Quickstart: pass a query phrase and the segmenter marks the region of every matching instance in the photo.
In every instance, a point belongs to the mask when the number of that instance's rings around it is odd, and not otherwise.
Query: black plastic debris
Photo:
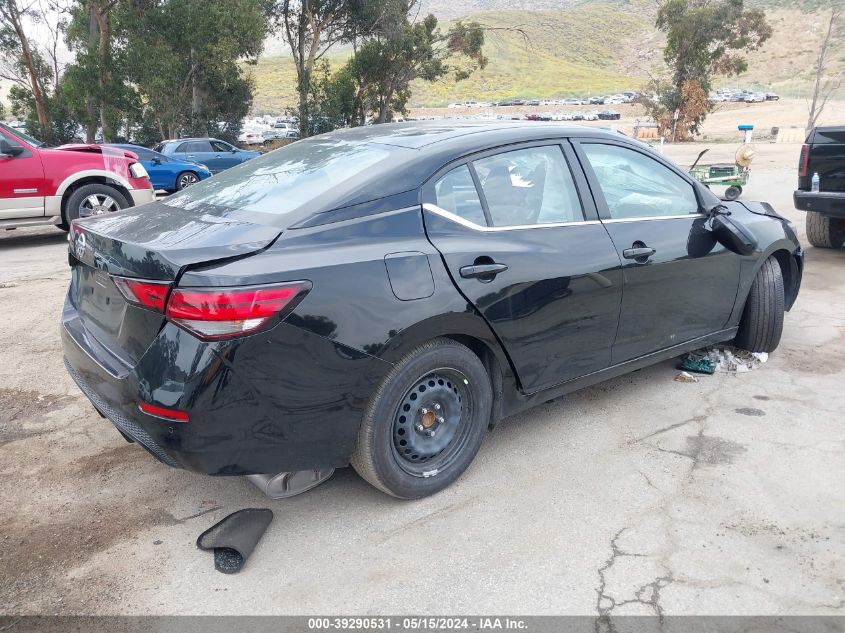
[[[232,513],[201,534],[197,540],[197,547],[205,550],[214,549],[215,568],[220,572],[230,574],[236,573],[242,569],[247,559],[252,552],[273,519],[273,514],[270,509],[262,508],[248,508]]]

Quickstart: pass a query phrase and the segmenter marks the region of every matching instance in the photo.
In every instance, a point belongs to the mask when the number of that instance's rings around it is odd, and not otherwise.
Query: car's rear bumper
[[[134,189],[130,189],[129,192],[131,198],[132,206],[139,206],[151,202],[155,199],[155,191],[151,188]]]
[[[105,356],[109,353],[86,331],[74,306],[68,300],[63,311],[62,338],[67,371],[98,411],[126,436],[144,447],[161,462],[171,466],[214,475],[240,475],[347,466],[369,393],[391,365],[284,322],[267,332],[224,345],[204,343],[168,322],[134,367],[117,371]],[[147,415],[138,408],[139,401],[189,412],[189,422],[171,421]]]
[[[815,192],[796,190],[793,195],[795,209],[817,212],[827,216],[845,218],[845,192]]]

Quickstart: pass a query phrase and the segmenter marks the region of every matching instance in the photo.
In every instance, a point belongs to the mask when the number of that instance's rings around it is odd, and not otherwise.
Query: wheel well
[[[787,311],[791,308],[797,296],[798,290],[798,282],[800,278],[800,273],[798,261],[794,256],[786,250],[782,249],[774,252],[770,255],[779,263],[784,283],[785,305]]]
[[[132,198],[129,192],[126,188],[114,181],[103,176],[88,176],[72,183],[65,191],[62,196],[61,205],[62,220],[66,221],[65,215],[66,205],[69,198],[76,190],[83,186],[91,184],[101,184],[109,186],[119,191],[130,205],[132,204]]]
[[[459,343],[470,349],[482,362],[490,378],[493,397],[493,403],[490,424],[491,429],[502,417],[504,378],[503,369],[494,351],[485,343],[478,339],[468,335],[460,334],[447,334],[442,337]]]

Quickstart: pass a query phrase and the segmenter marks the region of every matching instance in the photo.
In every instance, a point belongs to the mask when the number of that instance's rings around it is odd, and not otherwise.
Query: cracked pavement
[[[600,631],[607,615],[652,614],[843,614],[845,607],[845,395],[845,253],[808,248],[802,293],[786,321],[782,345],[762,367],[746,374],[704,376],[696,383],[675,382],[674,362],[666,362],[570,395],[508,420],[490,434],[468,473],[444,493],[416,502],[401,502],[375,491],[347,468],[314,490],[290,500],[270,501],[244,479],[208,478],[167,468],[124,440],[94,412],[63,370],[57,322],[67,282],[64,234],[42,229],[0,234],[0,320],[4,325],[0,370],[0,613],[131,614],[488,613],[593,615]],[[195,548],[196,536],[230,512],[244,507],[271,507],[276,517],[240,575],[227,576],[214,572],[212,556]],[[803,215],[790,206],[798,146],[761,145],[746,197],[766,199],[797,223],[803,241]],[[668,149],[683,161],[699,153],[696,145]],[[714,148],[712,161],[732,157],[735,145]]]

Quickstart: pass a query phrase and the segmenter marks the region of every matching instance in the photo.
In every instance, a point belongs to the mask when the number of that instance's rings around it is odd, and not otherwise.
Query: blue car
[[[243,150],[223,141],[211,138],[184,138],[175,140],[166,140],[156,146],[155,150],[169,157],[190,161],[194,161],[206,165],[214,174],[261,155],[258,151]]]
[[[142,164],[148,173],[154,189],[172,192],[179,191],[211,176],[211,172],[206,165],[165,155],[156,151],[132,144],[110,144],[109,146],[128,150],[137,154]]]

